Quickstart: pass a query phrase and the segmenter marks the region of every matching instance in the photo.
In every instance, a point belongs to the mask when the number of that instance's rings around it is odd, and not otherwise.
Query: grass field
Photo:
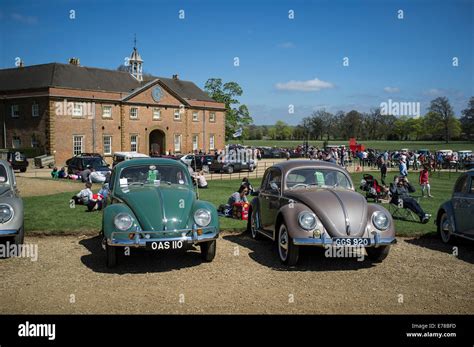
[[[28,233],[57,234],[55,235],[99,232],[101,225],[102,212],[85,212],[86,208],[82,205],[71,209],[68,202],[72,194],[69,192],[51,195],[27,197],[24,198],[25,208],[25,229]],[[421,206],[434,217],[440,204],[450,198],[453,186],[458,174],[454,173],[443,172],[432,174],[431,179],[432,193],[434,197],[430,199],[426,198],[420,200]],[[226,202],[228,196],[238,188],[240,180],[233,180],[229,181],[209,181],[210,188],[206,190],[200,190],[200,196],[202,200],[210,201],[216,206]],[[415,222],[395,220],[397,235],[404,236],[422,235],[435,232],[436,228],[432,221],[425,225]],[[221,230],[243,230],[246,226],[246,222],[227,218],[221,218]],[[362,177],[362,173],[351,174],[357,190]],[[416,197],[420,196],[419,186],[415,184],[417,191],[412,195]],[[416,182],[417,177],[416,173],[411,173],[411,181]],[[261,182],[256,180],[252,182],[256,188]]]
[[[399,150],[403,148],[407,148],[411,150],[424,149],[435,150],[446,149],[450,149],[455,151],[460,150],[474,150],[474,143],[465,141],[450,142],[448,145],[443,142],[431,141],[359,141],[367,147],[382,150]],[[286,147],[290,148],[295,147],[300,144],[302,144],[302,141],[288,141],[266,140],[248,140],[246,141],[231,141],[228,143],[242,143],[246,145],[257,146],[267,146]],[[310,145],[314,145],[320,148],[323,146],[323,141],[310,141]],[[342,141],[329,141],[329,144],[344,144],[348,146],[350,142],[340,140]]]

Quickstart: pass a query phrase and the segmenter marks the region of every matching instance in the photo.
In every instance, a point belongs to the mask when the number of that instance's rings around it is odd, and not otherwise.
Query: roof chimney
[[[79,58],[78,58],[73,57],[69,59],[69,64],[77,66],[80,66],[80,62]]]
[[[174,74],[173,76],[172,74],[172,79],[177,80],[179,79],[179,75],[178,74]]]

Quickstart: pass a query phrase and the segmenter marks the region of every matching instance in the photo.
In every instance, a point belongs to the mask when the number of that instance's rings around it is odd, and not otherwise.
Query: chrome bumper
[[[3,237],[8,237],[18,234],[19,230],[0,230],[0,238]]]
[[[331,246],[337,246],[333,242],[332,238],[325,237],[322,234],[321,238],[297,238],[293,239],[293,244],[300,246],[316,246],[320,247]],[[375,236],[370,238],[371,240],[371,244],[363,247],[375,247],[391,245],[397,243],[396,237],[383,238],[375,234]],[[355,247],[353,246],[339,246],[342,247]]]
[[[172,230],[173,233],[182,233],[183,236],[179,237],[155,237],[158,235],[163,235],[164,231],[155,231],[151,232],[145,231],[116,232],[112,232],[110,238],[107,238],[107,244],[110,246],[139,247],[146,247],[146,244],[152,242],[164,242],[181,241],[188,244],[195,244],[216,240],[219,234],[215,227],[202,227],[204,228]],[[134,234],[133,239],[116,239],[116,236],[121,235],[129,236],[130,234]],[[202,234],[199,235],[198,230],[202,230]],[[149,238],[145,237],[149,234]]]

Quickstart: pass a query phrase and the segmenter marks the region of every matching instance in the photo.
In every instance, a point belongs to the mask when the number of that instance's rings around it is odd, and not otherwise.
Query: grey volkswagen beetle
[[[442,204],[438,210],[436,221],[435,221],[439,235],[444,243],[450,243],[453,239],[453,235],[471,240],[474,240],[474,168],[460,175],[454,186],[452,198]]]
[[[15,244],[22,244],[24,240],[23,215],[23,202],[19,194],[14,173],[10,164],[4,160],[0,160],[0,238],[11,238]]]
[[[293,265],[297,264],[300,246],[309,246],[328,247],[332,246],[347,247],[364,247],[370,260],[380,262],[388,255],[390,246],[396,242],[394,224],[390,213],[380,205],[367,203],[363,195],[356,192],[350,176],[346,170],[333,163],[319,161],[295,160],[278,163],[266,170],[260,188],[253,195],[257,196],[251,203],[248,229],[254,239],[264,236],[276,241],[280,259],[284,264]]]

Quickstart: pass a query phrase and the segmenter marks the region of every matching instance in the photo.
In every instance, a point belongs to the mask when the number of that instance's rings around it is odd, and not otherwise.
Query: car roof
[[[150,157],[147,155],[142,153],[132,152],[114,152],[114,155],[125,156],[129,156],[137,158],[138,157],[145,158]]]
[[[295,168],[302,167],[314,167],[331,169],[335,169],[341,171],[347,171],[337,164],[329,162],[317,160],[289,160],[274,164],[272,167],[276,167],[281,169],[283,174]]]
[[[183,169],[186,169],[186,166],[180,161],[172,159],[164,158],[151,157],[147,158],[137,158],[133,160],[126,161],[122,161],[114,167],[118,170],[127,167],[131,166],[146,165],[175,165],[182,166]]]

